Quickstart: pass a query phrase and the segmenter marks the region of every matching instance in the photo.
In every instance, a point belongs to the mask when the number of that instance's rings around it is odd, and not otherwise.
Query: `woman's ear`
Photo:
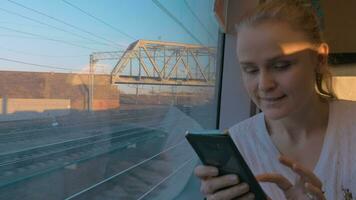
[[[324,69],[327,68],[328,60],[329,51],[329,47],[327,43],[321,43],[318,48],[317,50],[318,60],[317,70],[319,73],[323,73]]]

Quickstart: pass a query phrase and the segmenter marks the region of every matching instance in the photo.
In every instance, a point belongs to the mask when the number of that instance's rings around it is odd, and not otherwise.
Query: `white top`
[[[330,102],[329,118],[328,125],[320,157],[314,170],[314,172],[323,183],[323,189],[328,200],[344,200],[342,188],[348,189],[353,193],[353,197],[356,198],[356,102],[340,100]],[[263,113],[259,113],[253,117],[239,123],[229,129],[231,135],[235,143],[255,176],[264,173],[279,173],[294,183],[297,176],[292,170],[279,163],[278,158],[280,154],[276,147],[271,140],[266,127]],[[268,196],[275,200],[280,200],[285,199],[284,194],[276,185],[267,183],[260,184]]]

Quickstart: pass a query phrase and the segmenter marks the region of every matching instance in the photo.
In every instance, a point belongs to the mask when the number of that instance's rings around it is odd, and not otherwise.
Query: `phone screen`
[[[214,142],[203,142],[199,143],[199,142],[196,143],[196,147],[198,148],[201,153],[201,160],[205,163],[209,165],[215,166],[220,169],[220,175],[228,173],[238,173],[242,171],[239,168],[239,164],[237,159],[234,155],[233,149],[231,149],[230,145],[226,145],[226,141],[222,140],[222,138],[216,138],[215,137]]]

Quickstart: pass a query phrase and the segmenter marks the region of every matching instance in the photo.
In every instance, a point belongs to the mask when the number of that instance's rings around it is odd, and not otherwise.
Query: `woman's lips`
[[[268,102],[275,102],[280,100],[284,98],[285,97],[287,96],[285,95],[281,95],[283,96],[271,97],[260,97],[260,100]]]

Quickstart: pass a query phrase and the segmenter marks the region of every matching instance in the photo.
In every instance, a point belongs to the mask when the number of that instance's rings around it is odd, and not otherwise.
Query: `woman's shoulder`
[[[350,113],[354,113],[356,109],[356,101],[346,100],[334,100],[332,101],[331,102],[332,106],[335,110],[337,112],[343,112]]]
[[[336,119],[342,120],[345,122],[349,121],[353,123],[354,123],[354,119],[356,118],[356,101],[344,100],[335,100],[331,102],[331,104],[332,114],[338,118]]]
[[[261,146],[268,141],[264,139],[263,131],[265,130],[264,117],[263,112],[256,115],[240,122],[232,126],[229,130],[231,136],[235,144],[238,148],[241,153],[249,166],[254,166],[251,171],[258,172],[256,164],[262,155],[267,155],[265,151],[261,153]]]
[[[332,120],[331,124],[330,129],[334,131],[340,133],[337,135],[342,137],[340,138],[343,138],[344,142],[355,141],[356,141],[356,125],[355,121],[356,117],[356,101],[342,100],[338,100],[331,102],[331,110],[332,108],[331,115]],[[355,146],[355,150],[356,152],[356,148]]]
[[[263,113],[258,113],[260,114],[257,114],[236,124],[229,128],[230,135],[242,137],[248,133],[250,134],[255,133],[264,126],[264,117]]]

